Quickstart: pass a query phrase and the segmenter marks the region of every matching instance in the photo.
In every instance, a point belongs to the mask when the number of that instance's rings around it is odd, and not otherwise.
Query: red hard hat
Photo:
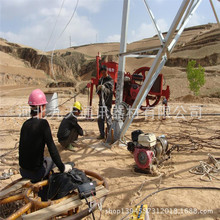
[[[28,104],[31,105],[35,106],[46,105],[48,103],[46,99],[46,97],[42,90],[38,89],[36,89],[32,91],[29,97]]]

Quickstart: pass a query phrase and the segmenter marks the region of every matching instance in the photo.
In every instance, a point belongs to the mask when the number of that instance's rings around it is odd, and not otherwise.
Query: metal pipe
[[[98,51],[98,56],[96,56],[96,64],[97,72],[96,77],[98,80],[100,76],[99,75],[100,67],[100,63],[99,62],[101,59],[101,55]]]
[[[151,11],[149,6],[148,5],[146,0],[144,0],[145,5],[151,18],[153,23],[154,23],[155,28],[158,33],[158,36],[160,40],[161,44],[163,44],[164,40],[163,34],[162,34],[161,30],[160,30],[158,25],[157,24],[153,14],[152,11]]]
[[[120,49],[120,54],[126,52],[127,38],[127,34],[128,20],[129,14],[130,0],[124,0],[123,8],[122,25],[121,30]],[[120,102],[121,103],[123,96],[124,78],[125,61],[125,57],[121,55],[119,55],[119,59],[118,76],[117,80],[116,97],[116,106],[119,106]]]
[[[172,39],[172,37],[176,30],[178,25],[179,24],[182,17],[190,1],[191,0],[183,0],[182,4],[181,4],[180,8],[177,13],[173,22],[171,25],[171,26],[166,36],[165,40],[166,42],[165,41],[166,46],[169,45]]]
[[[24,198],[24,196],[21,192],[20,194],[12,196],[9,197],[4,199],[0,200],[0,204],[10,203],[15,201],[20,200]]]
[[[219,27],[220,27],[220,25],[218,17],[213,4],[212,0],[209,0],[213,11],[217,22]]]
[[[143,55],[129,54],[131,55],[126,55],[126,59],[128,57],[134,57],[132,58],[137,57],[141,57],[152,58],[156,58],[156,55]]]
[[[192,16],[195,11],[198,7],[202,0],[198,0],[195,5],[193,5],[188,15],[188,17],[186,17],[180,28],[177,33],[175,37],[172,41],[168,47],[168,51],[171,53],[173,49],[181,35],[184,30],[185,27],[189,20]]]
[[[119,62],[118,73],[116,91],[116,98],[115,105],[116,109],[119,109],[120,103],[122,102],[123,96],[124,78],[125,60],[125,56],[121,55],[119,55]],[[126,52],[127,38],[127,31],[129,12],[130,0],[124,0],[123,8],[122,25],[121,30],[120,49],[120,54]],[[114,119],[111,128],[112,129],[114,130],[114,137],[115,139],[119,139],[119,136],[121,128],[123,123],[122,120],[116,119],[118,120]],[[112,136],[110,131],[107,136],[106,142],[109,143],[113,142],[112,141]]]
[[[15,220],[16,219],[29,210],[32,206],[31,202],[28,203],[17,211],[8,217],[6,220]]]
[[[192,6],[194,2],[194,0],[191,0],[191,1],[185,14],[184,18],[182,20],[182,24],[183,24],[185,20],[188,16],[192,7]]]

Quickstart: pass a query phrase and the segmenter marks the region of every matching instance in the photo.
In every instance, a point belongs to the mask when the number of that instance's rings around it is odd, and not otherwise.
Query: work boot
[[[101,135],[96,138],[99,140],[106,138],[105,137]]]
[[[69,144],[66,148],[67,150],[74,151],[75,150],[73,146],[71,145],[73,144]]]

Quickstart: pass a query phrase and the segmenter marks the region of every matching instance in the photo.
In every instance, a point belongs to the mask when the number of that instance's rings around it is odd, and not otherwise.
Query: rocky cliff
[[[47,83],[52,81],[63,82],[73,82],[77,83],[81,80],[89,80],[91,76],[95,74],[96,68],[95,56],[101,51],[103,59],[112,59],[117,62],[119,50],[119,43],[108,43],[84,45],[79,47],[75,47],[54,51],[53,56],[52,57],[52,52],[44,52],[25,46],[14,43],[11,43],[3,39],[0,39],[0,51],[1,55],[0,66],[0,76],[2,79],[1,84],[20,83]],[[203,66],[216,66],[220,64],[220,30],[216,24],[208,24],[185,29],[178,42],[174,50],[166,64],[167,67],[172,67],[185,68],[190,59],[194,59]],[[128,50],[140,50],[145,48],[154,46],[160,44],[156,35],[154,37],[135,42],[128,44]],[[151,65],[151,60],[150,62],[144,58],[128,58],[126,62],[126,70],[132,73],[136,69],[142,66]],[[151,54],[155,54],[154,50]]]

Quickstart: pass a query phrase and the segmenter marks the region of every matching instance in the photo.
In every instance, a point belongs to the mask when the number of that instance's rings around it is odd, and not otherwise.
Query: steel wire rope
[[[18,149],[19,142],[16,142],[14,148],[9,150],[9,151],[0,155],[0,158],[4,157],[10,153],[16,150],[17,149]]]
[[[61,104],[60,104],[56,107],[59,107],[63,105],[69,101],[74,98],[76,98],[76,96],[78,96],[81,92],[82,94],[82,91],[86,88],[88,87],[86,86],[84,87],[77,93],[73,96],[72,96]]]
[[[63,30],[60,34],[56,41],[52,52],[51,59],[51,68],[53,76],[56,82],[56,78],[54,73],[53,64],[53,57],[54,53],[58,40],[59,40],[66,29],[74,16],[78,6],[79,0],[77,0],[74,10],[69,20]]]
[[[56,27],[58,19],[62,10],[65,0],[63,0],[63,1],[58,14],[53,28],[47,43],[43,51],[45,52],[48,46],[50,41],[51,41],[51,39]],[[41,61],[43,57],[43,56],[42,54],[36,66],[36,70],[37,69],[39,64]]]
[[[219,130],[215,130],[215,135],[214,135],[210,137],[204,138],[192,136],[192,132],[191,134],[182,134],[184,133],[176,134],[169,134],[166,136],[170,139],[175,139],[176,141],[187,140],[192,144],[197,145],[197,146],[202,148],[203,147],[216,149],[220,149],[218,146],[220,146],[220,144],[211,142],[212,141],[216,141],[214,140],[220,139]],[[208,120],[204,120],[203,122],[208,122]],[[185,145],[189,145],[187,144],[181,144],[182,146]],[[191,122],[190,125],[191,127]],[[208,130],[210,130],[209,128]]]

